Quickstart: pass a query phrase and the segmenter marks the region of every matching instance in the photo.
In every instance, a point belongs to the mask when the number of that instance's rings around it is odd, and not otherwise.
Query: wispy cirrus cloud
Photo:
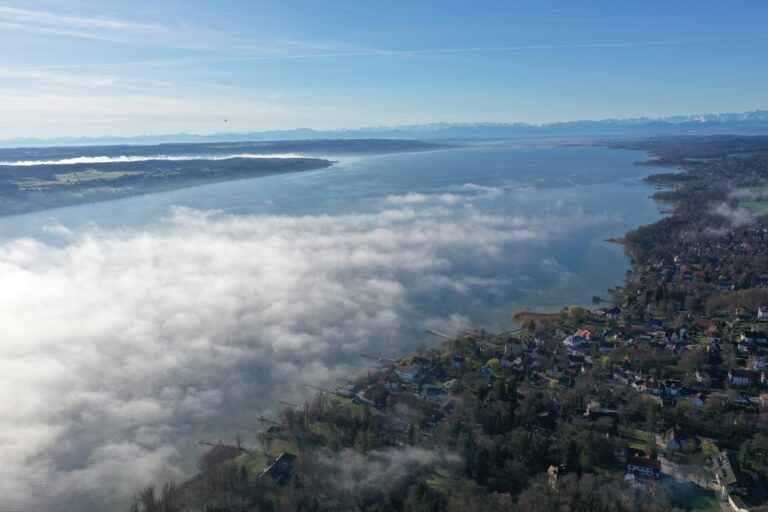
[[[0,29],[49,34],[100,40],[122,42],[127,42],[131,40],[130,35],[144,34],[161,31],[166,27],[156,24],[132,22],[99,16],[71,16],[47,11],[23,9],[10,7],[0,7]]]
[[[76,69],[145,66],[187,65],[213,63],[242,62],[280,60],[301,60],[370,57],[411,57],[436,55],[497,53],[533,51],[588,50],[677,46],[695,45],[730,40],[747,40],[766,39],[768,36],[756,35],[749,35],[739,38],[677,39],[646,41],[625,41],[593,43],[537,44],[503,46],[456,47],[450,48],[376,49],[298,40],[272,40],[272,44],[250,46],[256,51],[250,55],[233,55],[128,61],[118,62],[52,65],[50,66],[9,68],[7,69]]]
[[[39,89],[45,87],[69,87],[99,89],[106,88],[153,89],[170,87],[173,82],[139,77],[97,73],[69,72],[64,72],[49,70],[23,69],[0,69],[0,78],[4,80],[6,86],[18,82],[27,90],[34,88]]]
[[[130,22],[97,16],[84,17],[63,15],[47,11],[23,9],[8,7],[0,7],[0,19],[8,20],[14,22],[32,25],[58,27],[91,28],[113,29],[122,30],[126,29],[155,30],[162,28],[162,25]]]
[[[149,22],[118,18],[98,13],[76,16],[51,11],[37,10],[0,6],[0,29],[11,31],[96,40],[136,45],[150,45],[206,51],[225,51],[237,54],[276,55],[295,52],[319,52],[340,51],[337,44],[282,37],[254,37],[249,34],[234,33],[205,26],[199,26],[177,21],[171,22]],[[348,51],[351,46],[344,46]]]

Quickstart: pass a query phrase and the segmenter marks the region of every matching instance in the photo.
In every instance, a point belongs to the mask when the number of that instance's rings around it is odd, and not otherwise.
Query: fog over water
[[[302,154],[292,153],[266,153],[262,154],[248,153],[237,153],[233,154],[207,155],[153,155],[149,156],[141,155],[113,156],[83,156],[72,158],[68,158],[44,160],[32,160],[0,161],[0,166],[14,166],[25,167],[59,165],[90,164],[119,163],[154,161],[185,161],[206,160],[213,161],[237,159],[296,158],[301,158]]]
[[[632,163],[647,158],[643,153],[593,148],[471,148],[407,154],[341,159],[337,165],[323,170],[223,183],[0,219],[0,387],[6,396],[0,403],[0,492],[4,497],[0,510],[112,510],[149,480],[188,477],[201,451],[196,440],[233,440],[237,431],[255,445],[255,415],[275,408],[279,399],[298,400],[308,395],[301,382],[331,386],[364,370],[359,352],[396,356],[429,339],[426,327],[451,332],[464,327],[513,328],[510,312],[526,306],[552,309],[589,299],[620,283],[629,264],[620,247],[603,240],[659,218],[656,205],[647,197],[653,190],[638,181],[648,170]]]

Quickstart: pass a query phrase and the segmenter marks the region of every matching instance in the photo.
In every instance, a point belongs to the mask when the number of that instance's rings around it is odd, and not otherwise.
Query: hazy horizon
[[[391,130],[419,127],[460,126],[524,126],[534,128],[538,128],[562,124],[580,123],[585,122],[591,123],[628,122],[670,122],[676,124],[683,121],[693,121],[697,118],[726,115],[731,116],[747,115],[754,113],[765,113],[768,119],[768,109],[753,108],[745,111],[735,112],[705,112],[685,113],[656,117],[645,116],[620,118],[563,119],[539,123],[532,123],[512,119],[505,121],[468,120],[451,122],[440,120],[435,120],[428,122],[408,124],[344,126],[325,128],[318,128],[311,126],[296,126],[291,128],[235,131],[218,131],[207,133],[202,133],[183,131],[172,133],[137,133],[122,135],[117,135],[110,133],[89,136],[73,134],[64,136],[44,137],[17,137],[2,139],[0,141],[12,141],[18,139],[54,140],[61,139],[77,139],[122,138],[126,139],[146,137],[161,137],[177,135],[204,136],[247,134],[262,134],[285,132],[295,132],[310,131],[318,133],[337,133],[362,131]]]

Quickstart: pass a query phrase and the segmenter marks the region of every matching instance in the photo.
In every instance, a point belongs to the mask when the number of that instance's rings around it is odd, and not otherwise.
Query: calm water
[[[573,303],[586,304],[622,281],[629,264],[620,246],[603,241],[661,217],[649,196],[653,190],[639,181],[649,170],[632,164],[647,158],[643,153],[595,148],[473,148],[356,158],[343,157],[330,169],[209,185],[0,219],[0,241],[4,246],[21,237],[38,240],[33,265],[22,250],[7,251],[2,257],[44,277],[55,271],[60,289],[92,286],[73,260],[89,261],[89,251],[68,252],[70,246],[87,246],[115,257],[115,267],[97,274],[95,290],[108,289],[102,305],[126,300],[121,312],[136,315],[138,327],[127,321],[112,333],[113,314],[102,321],[99,302],[86,303],[104,330],[90,329],[89,318],[78,318],[64,331],[80,354],[104,354],[101,360],[46,349],[45,356],[79,376],[51,391],[50,383],[33,379],[9,393],[41,394],[39,399],[65,403],[60,410],[31,412],[14,419],[16,431],[40,424],[57,430],[55,442],[38,441],[39,450],[14,459],[21,467],[34,461],[56,485],[50,486],[23,471],[10,469],[2,477],[22,483],[5,492],[17,493],[10,510],[103,508],[122,506],[127,489],[110,484],[119,477],[130,490],[136,482],[189,475],[200,452],[196,439],[232,439],[235,432],[247,432],[251,442],[256,413],[274,410],[277,399],[301,400],[303,378],[329,385],[362,370],[357,354],[363,350],[391,357],[411,349],[419,342],[435,342],[423,334],[426,327],[448,330],[464,327],[513,328],[510,313],[521,308],[558,309]],[[161,321],[138,305],[187,277],[165,262],[133,277],[133,266],[109,252],[126,237],[132,242],[116,252],[131,252],[152,236],[165,241],[177,228],[169,219],[176,207],[218,212],[215,226],[203,222],[200,230],[215,229],[223,250],[237,249],[221,264],[213,254],[204,283],[188,285],[189,296],[211,296],[211,302],[189,302],[187,296],[160,303],[170,310]],[[164,345],[164,366],[149,379],[136,377],[114,356],[130,347],[131,338],[112,349],[113,339],[148,325]],[[239,351],[237,358],[190,357],[187,348],[198,332],[205,332],[207,343]],[[235,296],[238,292],[226,330],[202,313]],[[164,331],[166,318],[191,318],[188,338],[178,340]],[[181,265],[200,271],[192,255],[206,247],[179,249],[162,241]],[[140,400],[150,425],[124,427],[126,411]],[[96,489],[71,483],[89,472],[111,475],[109,484]],[[236,240],[244,222],[258,243],[247,248],[254,256],[248,262]],[[137,303],[123,298],[146,279],[156,279]],[[287,321],[270,312],[277,302],[286,302]],[[283,257],[269,259],[260,252],[262,247],[277,247]],[[206,404],[205,414],[178,405],[190,401]],[[94,364],[114,365],[112,372],[92,372]],[[58,317],[55,303],[38,321]],[[141,464],[120,460],[137,458],[137,451],[148,458]],[[111,464],[95,462],[107,449]],[[102,393],[110,405],[91,399],[94,393]],[[50,348],[43,333],[33,342]],[[150,415],[150,405],[171,413]],[[34,294],[24,309],[36,308]],[[37,260],[49,257],[52,270]],[[11,342],[0,331],[0,345]],[[130,275],[131,287],[119,282]],[[235,288],[239,276],[247,283]]]
[[[531,247],[528,262],[541,263],[541,258],[546,258],[564,272],[571,273],[567,282],[549,283],[546,273],[537,275],[536,269],[517,266],[482,270],[487,274],[525,274],[526,279],[493,290],[494,296],[482,301],[481,310],[468,311],[465,304],[461,313],[472,312],[471,318],[490,327],[505,328],[511,325],[508,318],[499,317],[496,313],[522,307],[551,309],[574,303],[587,304],[593,294],[605,295],[605,291],[621,282],[628,263],[620,246],[604,242],[606,238],[620,236],[629,230],[654,221],[660,217],[657,205],[647,198],[654,190],[639,181],[649,170],[633,164],[648,158],[643,152],[586,148],[469,148],[421,153],[365,157],[328,157],[339,162],[329,169],[215,184],[118,200],[64,208],[0,219],[0,241],[29,236],[56,243],[47,233],[50,222],[59,223],[76,232],[97,229],[152,228],[162,224],[172,207],[180,206],[203,210],[215,210],[235,215],[272,215],[285,216],[336,215],[378,212],[393,205],[388,197],[415,193],[436,196],[447,194],[465,197],[482,212],[495,215],[557,216],[567,225],[571,216],[594,219],[586,229],[579,225],[544,247]],[[483,195],[481,186],[494,189],[493,193]]]

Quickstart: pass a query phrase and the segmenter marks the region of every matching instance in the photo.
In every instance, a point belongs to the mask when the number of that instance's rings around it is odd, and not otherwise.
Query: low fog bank
[[[471,199],[448,196],[388,196],[379,212],[330,216],[237,216],[175,208],[159,229],[72,231],[54,223],[47,230],[50,239],[23,238],[0,246],[0,305],[4,318],[0,328],[0,385],[7,396],[0,404],[0,492],[9,509],[33,509],[107,496],[119,502],[150,480],[185,477],[178,443],[201,425],[223,425],[243,407],[256,411],[273,407],[278,400],[306,395],[301,382],[330,386],[360,371],[359,352],[395,355],[416,345],[414,334],[429,326],[450,332],[469,324],[468,311],[534,285],[553,286],[574,276],[550,255],[553,244],[564,244],[616,222],[610,214],[590,216],[574,209],[537,215],[496,216],[483,213]]]
[[[266,153],[262,154],[246,153],[235,153],[237,154],[214,155],[160,155],[138,156],[85,156],[53,160],[35,160],[1,161],[0,166],[34,167],[39,166],[89,164],[164,161],[177,161],[181,162],[198,160],[213,161],[239,159],[305,158],[303,154],[293,153]]]

